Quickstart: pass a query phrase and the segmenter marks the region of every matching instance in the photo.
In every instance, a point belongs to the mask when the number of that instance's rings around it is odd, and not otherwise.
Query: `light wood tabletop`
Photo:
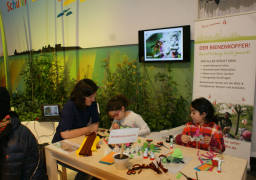
[[[98,150],[98,152],[93,152],[91,156],[84,157],[78,156],[73,152],[69,154],[65,154],[55,149],[50,146],[46,146],[45,151],[46,155],[46,159],[47,173],[50,180],[57,180],[57,169],[56,160],[60,161],[79,170],[87,173],[101,179],[109,179],[113,180],[118,179],[141,179],[165,179],[167,180],[172,179],[172,180],[176,179],[177,174],[173,174],[169,173],[158,174],[154,171],[150,169],[143,169],[139,175],[137,170],[135,175],[127,175],[127,170],[117,170],[114,164],[108,165],[99,162],[103,157],[104,149],[108,147],[105,141]],[[214,168],[212,172],[208,171],[198,171],[198,180],[246,180],[247,170],[247,160],[239,158],[226,155],[223,155],[226,162],[222,163],[221,173],[217,173],[217,168]],[[196,170],[193,169],[201,164],[197,157],[198,149],[190,148],[174,144],[173,151],[175,148],[179,148],[184,156],[187,156],[192,158],[180,171],[184,173],[189,177],[196,179]],[[149,158],[146,159],[140,158],[129,159],[130,166],[137,164],[148,164],[152,162]],[[76,138],[68,139],[70,141],[79,144],[81,144],[84,139],[84,135]],[[165,148],[166,147],[161,147],[161,153],[155,153],[155,157],[157,157],[164,152],[172,151]],[[145,141],[146,142],[145,138],[138,137],[138,140],[141,140],[141,143],[134,143],[142,146]],[[200,149],[200,154],[204,154],[207,152]],[[183,175],[179,180],[187,180]],[[168,147],[169,147],[169,143],[163,143]],[[152,143],[157,144],[157,141],[153,141]]]

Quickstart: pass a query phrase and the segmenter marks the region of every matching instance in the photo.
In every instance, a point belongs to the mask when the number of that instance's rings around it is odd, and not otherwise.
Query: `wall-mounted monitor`
[[[139,61],[142,62],[179,62],[190,62],[190,24],[185,26],[180,26],[164,28],[141,30],[138,32],[139,44]]]

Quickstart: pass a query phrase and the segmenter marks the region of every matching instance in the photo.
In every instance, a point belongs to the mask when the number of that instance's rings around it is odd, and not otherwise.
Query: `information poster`
[[[193,95],[193,99],[204,97],[208,99],[214,106],[220,118],[219,123],[224,131],[225,126],[227,131],[222,132],[227,135],[226,137],[250,142],[251,138],[253,115],[253,111],[255,91],[255,78],[256,56],[256,13],[240,14],[218,18],[195,21],[195,51],[194,74]]]

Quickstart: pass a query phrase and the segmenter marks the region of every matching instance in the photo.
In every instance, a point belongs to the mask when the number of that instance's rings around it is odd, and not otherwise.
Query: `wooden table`
[[[127,175],[127,170],[117,170],[114,165],[107,165],[98,162],[103,157],[104,151],[108,146],[104,143],[98,151],[99,152],[93,152],[92,156],[84,157],[78,157],[74,152],[67,155],[48,146],[47,145],[45,151],[46,155],[46,159],[47,173],[50,180],[57,180],[57,169],[56,160],[60,161],[79,170],[87,173],[101,179],[109,179],[113,180],[118,179],[118,180],[125,179],[138,179],[140,180],[145,179],[149,180],[151,179],[155,180],[160,178],[168,180],[170,179],[175,180],[177,174],[173,174],[169,173],[158,174],[154,171],[150,169],[143,169],[140,174],[136,173],[135,175]],[[216,167],[212,172],[208,171],[202,171],[198,172],[198,179],[201,180],[241,180],[246,180],[247,170],[247,160],[235,157],[224,155],[225,162],[222,164],[221,173],[218,173]],[[174,149],[177,148],[181,149],[183,155],[188,156],[194,158],[180,171],[192,178],[196,178],[195,172],[194,168],[200,165],[197,154],[198,150],[196,149],[186,147],[177,145],[174,145]],[[130,165],[137,164],[148,164],[153,161],[150,161],[148,157],[148,159],[138,158],[134,158],[129,161]],[[79,144],[81,144],[85,136],[83,136],[67,140]],[[141,141],[140,146],[142,146],[146,139],[138,137]],[[168,151],[166,148],[162,147],[161,153]],[[187,180],[183,175],[179,180]],[[155,152],[155,157],[157,157],[161,154]],[[205,151],[200,150],[200,155],[201,153],[205,154]],[[166,146],[169,147],[169,143],[165,143]],[[157,143],[155,140],[151,143]]]

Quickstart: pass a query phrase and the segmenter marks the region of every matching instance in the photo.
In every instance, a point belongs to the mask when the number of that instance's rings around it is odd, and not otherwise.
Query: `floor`
[[[256,170],[249,170],[251,171],[247,171],[247,180],[256,180]]]

